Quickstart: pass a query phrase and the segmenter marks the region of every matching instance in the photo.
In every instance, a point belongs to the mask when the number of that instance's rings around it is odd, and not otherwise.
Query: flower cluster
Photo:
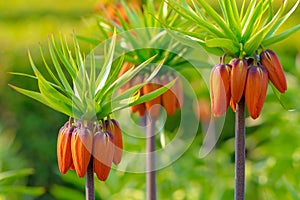
[[[144,116],[146,111],[153,117],[158,118],[160,111],[160,106],[164,107],[168,115],[173,115],[176,109],[180,109],[182,105],[183,101],[183,94],[181,82],[176,74],[172,72],[167,72],[156,76],[153,80],[142,87],[139,91],[139,95],[142,96],[148,94],[161,87],[167,84],[172,80],[177,79],[172,87],[165,92],[161,95],[151,100],[141,104],[135,105],[131,107],[131,112],[140,114],[138,116]],[[141,84],[148,78],[146,74],[139,74],[133,78],[125,85],[121,88],[120,93],[135,85]],[[131,68],[130,63],[126,62],[123,66],[119,73],[119,77]]]
[[[270,80],[275,87],[282,93],[286,92],[287,86],[285,76],[282,66],[276,54],[271,50],[263,50],[260,54],[259,58],[255,55],[254,59],[252,58],[235,58],[231,60],[229,64],[224,64],[225,54],[221,59],[220,64],[215,65],[212,70],[210,78],[211,104],[212,112],[214,116],[220,116],[224,115],[229,105],[229,104],[235,112],[236,109],[236,104],[240,102],[241,99],[244,98],[250,115],[254,120],[260,115],[266,96],[268,85],[268,80]]]
[[[76,171],[78,177],[84,177],[91,159],[93,158],[94,170],[99,180],[104,181],[107,179],[111,168],[112,162],[117,165],[121,162],[123,146],[122,139],[122,133],[117,121],[113,119],[108,119],[98,123],[89,124],[81,121],[73,122],[69,121],[65,123],[63,127],[59,130],[57,142],[57,150],[58,164],[60,172],[64,174],[70,169]]]

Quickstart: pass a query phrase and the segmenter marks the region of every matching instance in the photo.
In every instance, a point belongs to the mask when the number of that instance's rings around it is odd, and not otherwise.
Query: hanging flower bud
[[[105,121],[106,129],[108,132],[112,133],[113,136],[114,150],[113,160],[114,164],[118,165],[121,162],[123,149],[122,134],[121,130],[117,121],[113,119],[109,120],[107,120]]]
[[[237,104],[233,103],[232,97],[230,100],[230,105],[233,111],[236,112],[236,105]]]
[[[71,139],[74,128],[74,127],[69,125],[69,120],[59,131],[57,142],[57,153],[58,163],[59,169],[62,174],[65,174],[68,170],[73,164],[71,150]]]
[[[175,111],[176,107],[176,98],[174,94],[174,89],[173,87],[169,89],[164,93],[163,93],[161,97],[162,101],[162,105],[163,105],[168,115],[173,115]],[[170,81],[170,77],[166,76],[162,76],[164,77],[161,77],[162,81],[162,85],[165,85],[169,83]]]
[[[177,79],[174,84],[172,88],[173,93],[174,92],[176,99],[175,98],[176,102],[176,108],[181,109],[181,108],[183,104],[183,98],[184,100],[182,85],[180,80],[175,74],[173,78],[175,79],[175,78]]]
[[[232,69],[231,72],[231,92],[232,100],[234,104],[239,103],[239,102],[243,95],[246,81],[248,66],[247,60],[245,59],[235,59],[231,60]]]
[[[276,54],[271,50],[265,50],[260,53],[260,60],[262,65],[265,66],[268,72],[269,78],[270,80],[278,90],[279,92],[284,93],[287,89],[287,85],[285,76],[284,71],[280,62]]]
[[[136,113],[136,111],[139,115],[141,117],[145,115],[145,109],[146,111],[145,103],[141,103],[143,104],[138,104],[131,107],[131,111],[134,113]]]
[[[211,110],[214,116],[218,117],[224,115],[228,107],[230,99],[230,72],[231,70],[230,65],[218,64],[217,63],[212,70],[210,77],[210,88],[211,106]]]
[[[94,171],[96,174],[99,180],[104,181],[106,180],[109,174],[111,168],[112,160],[113,162],[114,150],[113,137],[110,132],[106,132],[100,131],[94,135],[94,146],[93,150],[94,162]]]
[[[157,118],[159,118],[158,117],[160,113],[161,96],[159,96],[155,98],[146,102],[145,103],[146,108],[151,116]],[[159,84],[155,83],[149,83],[143,86],[143,94],[147,94],[150,93],[155,90],[161,87]]]
[[[72,141],[71,148],[73,161],[76,172],[79,177],[84,177],[85,173],[86,173],[87,169],[91,156],[93,140],[93,136],[89,128],[83,127],[81,128],[76,128],[73,133],[71,143]]]
[[[266,96],[268,85],[268,73],[265,67],[263,66],[253,66],[253,65],[249,68],[248,72],[245,90],[245,99],[248,110],[249,113],[252,118],[255,119],[259,116],[263,106]]]

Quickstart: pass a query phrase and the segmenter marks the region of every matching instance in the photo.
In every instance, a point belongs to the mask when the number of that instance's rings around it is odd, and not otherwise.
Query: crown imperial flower
[[[117,121],[113,119],[111,119],[105,121],[106,130],[112,134],[113,138],[114,149],[113,158],[113,163],[117,165],[121,162],[123,150],[123,143],[122,134],[121,130]]]
[[[210,79],[210,88],[211,106],[211,110],[214,116],[220,116],[224,115],[228,107],[231,95],[230,92],[230,80],[231,66],[229,65],[222,64],[218,64],[213,67],[213,68],[211,72]]]
[[[114,147],[113,138],[112,134],[108,131],[105,132],[101,130],[97,132],[96,132],[94,136],[94,149],[93,153],[94,159],[94,171],[96,174],[99,180],[104,181],[107,179],[110,172],[111,166],[113,160],[114,154]]]
[[[268,85],[268,73],[265,67],[263,66],[255,66],[253,65],[249,67],[246,84],[245,89],[245,99],[246,103],[250,116],[254,119],[255,119],[259,116],[263,106],[266,96]]]
[[[79,128],[75,128],[75,129],[72,136],[71,145],[72,156],[75,169],[78,176],[79,177],[84,177],[85,174],[87,170],[88,165],[90,161],[92,149],[93,141],[93,137],[92,133],[90,129],[86,127],[77,127]]]
[[[239,102],[243,95],[245,86],[247,73],[248,67],[247,59],[234,59],[229,63],[232,65],[231,76],[231,94],[233,103],[235,104]]]
[[[269,50],[265,50],[260,53],[260,61],[263,66],[265,66],[268,72],[270,81],[271,81],[278,90],[279,92],[284,93],[287,89],[287,85],[285,76],[284,71],[280,62],[277,56],[273,51],[268,49]]]
[[[70,126],[69,120],[68,122],[66,122],[64,126],[59,130],[57,142],[57,151],[58,163],[59,169],[62,174],[64,174],[72,167],[73,163],[71,151],[71,140],[72,134],[74,130],[74,126]]]

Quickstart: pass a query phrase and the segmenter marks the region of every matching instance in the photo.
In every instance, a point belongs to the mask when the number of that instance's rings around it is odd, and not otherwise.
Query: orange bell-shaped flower
[[[90,161],[92,149],[93,141],[93,136],[89,128],[83,127],[79,128],[76,128],[72,136],[71,145],[72,156],[73,162],[76,172],[79,177],[84,177],[85,174],[87,170],[88,165]]]
[[[110,132],[108,132],[98,131],[94,136],[94,146],[93,150],[94,162],[94,171],[96,174],[99,180],[104,181],[106,180],[110,172],[111,166],[113,160],[114,154],[114,150],[113,137]]]
[[[105,122],[106,130],[111,133],[112,133],[113,137],[114,148],[113,163],[117,165],[121,162],[123,150],[123,148],[122,133],[118,123],[116,120],[112,119],[110,120],[106,120]]]
[[[62,174],[65,174],[68,170],[73,164],[72,156],[71,151],[71,139],[74,128],[74,127],[69,125],[69,120],[59,131],[58,135],[57,144],[57,153],[58,163],[59,169]]]
[[[176,98],[176,107],[177,109],[181,109],[182,105],[183,105],[184,97],[182,86],[182,84],[180,80],[176,75],[174,78],[178,78],[177,79],[172,88],[172,92],[173,90]]]
[[[248,72],[245,90],[245,99],[248,110],[249,113],[252,118],[255,119],[259,116],[263,106],[266,96],[268,85],[268,73],[265,67],[263,66],[257,66],[251,65],[248,71]]]
[[[162,104],[164,107],[168,115],[173,115],[176,109],[176,97],[174,93],[174,84],[173,87],[169,89],[164,93],[161,96]],[[169,83],[170,82],[170,78],[167,76],[162,76],[161,79],[162,85],[165,85]]]
[[[211,110],[214,116],[218,117],[224,115],[228,107],[231,95],[230,92],[230,74],[231,69],[229,65],[221,64],[216,64],[212,70],[210,77],[210,88]]]
[[[279,92],[284,93],[287,89],[287,85],[285,76],[284,71],[280,62],[276,54],[271,50],[265,50],[260,53],[260,61],[263,66],[265,66],[268,72],[269,78],[270,80],[278,90]]]
[[[156,118],[156,120],[159,116],[160,112],[161,99],[161,96],[159,96],[155,98],[146,102],[145,101],[145,106],[147,110],[151,116]],[[145,94],[145,95],[152,92],[153,91],[161,87],[158,83],[147,83],[147,84],[143,86],[143,94]]]
[[[231,95],[232,101],[234,104],[239,103],[239,102],[243,95],[246,81],[248,66],[247,60],[245,59],[232,59],[230,63],[232,67],[231,72]]]

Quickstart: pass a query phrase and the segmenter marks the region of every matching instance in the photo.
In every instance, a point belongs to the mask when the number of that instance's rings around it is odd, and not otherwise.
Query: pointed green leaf
[[[1,186],[0,189],[0,193],[3,194],[25,194],[33,196],[38,196],[42,195],[45,191],[45,188],[41,187],[36,187],[18,186]]]
[[[276,44],[274,43],[280,42],[300,30],[300,25],[296,25],[298,26],[295,26],[279,34],[268,38],[264,40],[263,39],[262,45],[266,46]]]
[[[38,101],[44,104],[44,105],[48,105],[49,107],[48,103],[43,97],[40,93],[24,89],[17,87],[13,85],[9,84],[9,86],[18,92],[33,99]]]
[[[290,17],[293,12],[294,14],[294,12],[298,6],[300,2],[300,0],[297,0],[297,1],[294,5],[289,11],[288,13],[284,15],[281,19],[276,22],[276,23],[269,32],[268,31],[267,37],[274,35],[275,33],[286,20]],[[285,2],[285,5],[283,5],[284,8],[286,4]]]
[[[49,49],[50,55],[56,71],[62,84],[63,84],[64,88],[67,92],[72,93],[73,90],[72,89],[61,67],[59,62],[58,61],[57,56],[55,54],[54,49],[55,47],[51,45],[50,40],[49,42]]]
[[[41,94],[44,100],[45,99],[47,101],[48,105],[49,106],[55,110],[56,110],[69,116],[73,116],[73,109],[75,110],[79,110],[73,106],[76,106],[72,104],[72,100],[68,98],[55,89],[41,76],[37,75],[38,79],[38,83]]]
[[[290,106],[292,105],[287,105],[287,104],[286,100],[285,102],[286,94],[281,94],[275,87],[271,82],[270,84],[272,89],[274,94],[275,94],[275,96],[281,105],[285,110],[290,111],[295,109],[295,107]]]
[[[108,53],[105,57],[105,60],[102,68],[96,80],[96,87],[95,94],[100,90],[102,89],[105,83],[106,82],[110,72],[113,60],[114,52],[115,48],[116,36],[116,29],[114,33],[114,34],[111,40]]]
[[[13,178],[18,179],[18,178],[30,175],[34,173],[34,169],[23,169],[19,170],[15,170],[0,172],[0,181],[4,181],[2,180]]]
[[[234,42],[233,41],[229,39],[219,38],[214,38],[216,39],[212,39],[206,40],[206,45],[209,47],[219,47],[227,50],[226,52],[237,55],[239,53],[240,49],[240,47],[238,43]]]
[[[60,60],[63,64],[70,75],[74,80],[76,77],[77,70],[74,66],[74,65],[71,64],[68,58],[65,53],[62,52],[66,50],[63,50],[63,51],[59,48],[57,46],[55,42],[54,37],[52,37],[52,44]],[[64,49],[64,44],[62,38],[61,40],[61,44],[60,44],[62,49]]]
[[[111,96],[113,92],[118,90],[118,89],[132,78],[140,71],[146,66],[153,61],[156,56],[157,55],[155,55],[144,62],[138,66],[131,70],[129,70],[126,72],[114,82],[109,86],[109,88],[102,92],[103,91],[97,93],[99,94],[96,96],[96,100],[97,102],[102,99],[103,100],[105,100],[107,96]],[[159,65],[157,67],[159,68],[163,65]],[[101,97],[99,96],[102,95]]]

